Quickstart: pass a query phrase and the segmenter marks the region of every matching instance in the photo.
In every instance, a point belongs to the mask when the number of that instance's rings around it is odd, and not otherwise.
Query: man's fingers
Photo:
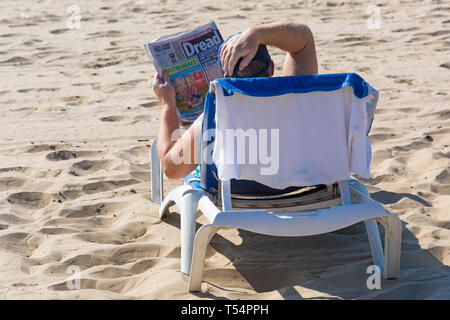
[[[234,68],[236,64],[240,57],[240,55],[236,53],[236,50],[234,50],[229,60],[227,65],[228,69],[228,73],[231,77],[232,76],[234,72]]]
[[[224,75],[227,76],[228,76],[228,70],[227,65],[230,55],[230,51],[229,46],[222,51],[223,53],[223,58],[221,60],[222,67],[224,71]]]
[[[153,78],[152,86],[158,85],[160,82],[160,78],[158,73],[155,73],[154,77]],[[150,84],[150,81],[149,82]]]
[[[224,66],[223,62],[225,58],[225,52],[226,52],[228,47],[228,43],[226,43],[221,49],[220,55],[220,59],[223,67],[223,64]]]
[[[167,70],[163,72],[163,82],[166,83],[170,84],[170,79],[168,71]]]
[[[235,40],[235,37],[234,37],[228,42],[230,42],[225,55],[223,64],[222,65],[225,71],[227,77],[228,76],[232,76],[233,72],[233,71],[230,67],[230,63],[234,56],[236,51],[236,48],[234,44]]]
[[[243,70],[247,65],[248,67],[248,65],[253,58],[250,54],[246,56],[245,56],[241,62],[239,66],[239,70]]]

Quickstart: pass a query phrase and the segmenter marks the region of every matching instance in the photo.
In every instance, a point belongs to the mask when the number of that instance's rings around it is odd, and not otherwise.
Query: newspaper
[[[159,74],[166,70],[168,71],[171,83],[174,87],[176,92],[176,102],[178,109],[178,115],[181,122],[185,124],[192,123],[203,110],[204,100],[209,88],[209,83],[215,79],[223,77],[217,58],[219,46],[223,43],[223,39],[214,21],[194,29],[170,35],[160,37],[144,45],[147,55],[154,64]]]

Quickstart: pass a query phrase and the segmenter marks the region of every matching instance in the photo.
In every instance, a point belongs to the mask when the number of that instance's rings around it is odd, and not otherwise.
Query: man
[[[274,24],[260,25],[249,28],[243,32],[232,37],[223,44],[219,52],[221,65],[225,77],[239,77],[274,76],[274,64],[264,45],[274,46],[286,52],[282,75],[287,76],[314,74],[318,74],[318,67],[314,39],[310,29],[305,25],[290,23],[272,23]],[[197,158],[198,153],[196,141],[200,141],[203,115],[199,116],[184,134],[176,139],[172,138],[179,128],[175,98],[175,91],[169,80],[168,72],[164,72],[162,78],[157,74],[154,79],[153,89],[162,106],[161,123],[158,135],[158,152],[161,162],[163,171],[169,179],[181,179],[195,169],[199,163]],[[191,160],[180,163],[174,160],[183,156],[183,150],[190,150]]]

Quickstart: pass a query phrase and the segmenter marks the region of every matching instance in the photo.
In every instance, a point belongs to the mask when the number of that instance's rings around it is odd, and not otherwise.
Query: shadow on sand
[[[364,223],[359,223],[331,233],[304,237],[276,237],[257,234],[241,230],[237,231],[242,241],[237,245],[222,236],[220,231],[213,236],[209,245],[215,250],[208,249],[206,260],[217,252],[232,262],[235,268],[215,268],[210,264],[205,269],[203,281],[220,290],[238,294],[252,290],[258,293],[277,291],[283,299],[304,299],[301,292],[312,292],[313,299],[450,299],[450,268],[439,261],[428,250],[422,249],[417,238],[409,230],[406,223],[402,221],[402,249],[400,275],[398,280],[381,280],[381,289],[368,289],[367,280],[371,274],[366,269],[373,263]],[[406,196],[424,206],[431,206],[428,202],[413,194],[378,191],[371,194],[372,198],[383,204],[393,204]],[[179,215],[169,214],[163,221],[180,229]],[[226,299],[207,292],[194,294],[202,298]],[[379,224],[380,233],[384,245],[384,228]],[[236,290],[225,288],[245,288],[249,290]],[[201,226],[197,222],[197,228]]]

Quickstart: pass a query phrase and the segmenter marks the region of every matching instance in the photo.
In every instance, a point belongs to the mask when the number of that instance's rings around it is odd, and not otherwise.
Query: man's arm
[[[202,114],[183,135],[180,131],[177,113],[174,88],[171,86],[167,72],[165,72],[162,79],[157,75],[155,75],[153,86],[155,93],[162,105],[161,122],[158,134],[158,153],[161,163],[163,172],[170,179],[181,179],[194,170],[198,163],[198,144],[200,140],[200,136],[202,120]]]
[[[248,65],[256,53],[260,44],[275,46],[286,52],[286,56],[283,68],[283,75],[287,76],[318,73],[318,67],[314,39],[311,31],[306,25],[291,23],[271,23],[273,24],[260,25],[249,28],[242,33],[231,39],[224,46],[220,54],[226,76],[233,74],[234,66],[240,58],[244,58],[240,64],[239,69],[242,70]]]

